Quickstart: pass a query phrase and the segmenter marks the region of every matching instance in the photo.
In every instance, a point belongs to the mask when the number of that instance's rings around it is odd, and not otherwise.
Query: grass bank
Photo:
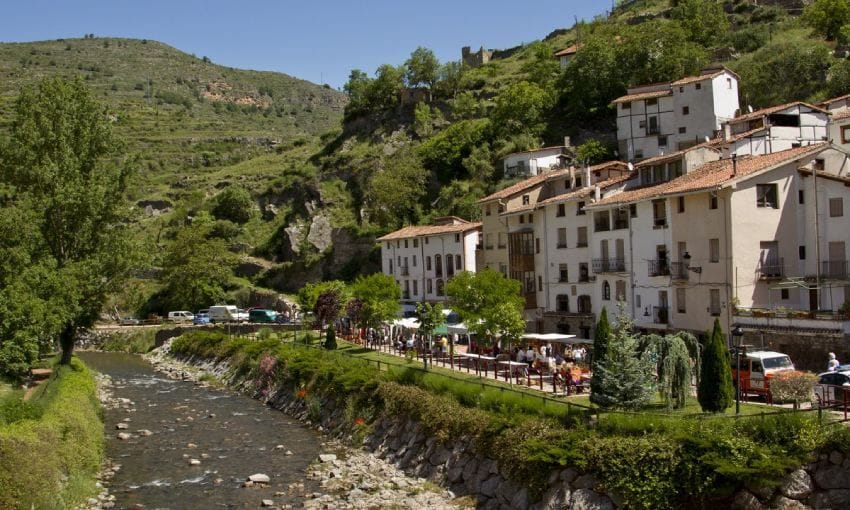
[[[0,400],[0,508],[8,509],[53,508],[72,508],[95,493],[95,478],[102,460],[104,449],[103,427],[92,372],[75,357],[70,366],[54,367],[54,374],[27,403],[23,403],[19,392],[7,392]]]
[[[617,492],[629,508],[675,508],[699,500],[715,503],[743,486],[775,486],[787,472],[810,461],[818,449],[850,444],[845,428],[820,424],[815,414],[786,412],[772,415],[735,418],[663,416],[657,414],[589,413],[566,406],[542,405],[515,392],[484,389],[474,381],[464,381],[435,371],[424,374],[416,368],[378,369],[377,364],[337,351],[330,351],[268,339],[229,338],[221,333],[196,331],[176,339],[172,348],[177,354],[227,360],[237,376],[252,382],[258,394],[283,386],[304,400],[310,413],[320,417],[322,400],[329,396],[346,403],[345,419],[353,429],[368,429],[370,423],[382,415],[403,416],[419,421],[429,433],[441,439],[465,436],[473,439],[479,450],[494,457],[512,480],[530,488],[531,495],[541,495],[551,471],[569,466],[594,473],[607,492]]]

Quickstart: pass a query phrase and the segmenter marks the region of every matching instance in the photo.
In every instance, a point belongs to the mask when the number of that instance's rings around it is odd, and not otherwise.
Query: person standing
[[[827,371],[833,372],[838,370],[840,363],[837,359],[834,353],[830,352],[828,355]]]

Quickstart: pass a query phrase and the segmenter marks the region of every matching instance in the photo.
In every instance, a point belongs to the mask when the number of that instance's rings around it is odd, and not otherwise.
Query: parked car
[[[199,324],[201,325],[210,323],[209,314],[209,309],[198,310],[193,319],[193,324]]]
[[[277,313],[273,310],[258,308],[254,308],[249,310],[249,319],[248,317],[249,322],[266,323],[272,323],[276,322],[277,317]]]
[[[792,371],[796,368],[787,354],[771,351],[751,351],[742,355],[740,361],[741,370],[740,379],[742,392],[769,393],[769,381],[775,374],[785,371]],[[733,385],[737,383],[737,357],[733,351],[731,359]]]
[[[137,325],[141,324],[140,320],[136,318],[132,317],[124,317],[120,319],[120,325],[124,326]]]
[[[819,398],[828,402],[822,402],[825,404],[832,402],[839,402],[844,403],[846,394],[847,401],[850,401],[850,366],[842,365],[835,371],[829,371],[818,374],[819,382],[820,387],[815,388],[816,393]]]
[[[194,318],[194,314],[188,311],[170,311],[168,313],[167,320],[171,322],[192,322]]]
[[[238,309],[235,305],[216,305],[209,308],[208,314],[210,323],[237,322],[243,322],[248,320],[247,313],[240,313]]]

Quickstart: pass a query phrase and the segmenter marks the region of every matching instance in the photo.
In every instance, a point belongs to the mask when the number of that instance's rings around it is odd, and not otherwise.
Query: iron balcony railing
[[[409,276],[409,270],[408,266],[399,266],[399,271],[401,276]]]
[[[688,267],[685,263],[681,262],[672,262],[670,265],[670,274],[674,280],[688,280]]]
[[[781,279],[784,275],[784,259],[780,257],[770,258],[766,259],[760,263],[757,270],[759,279]]]
[[[670,263],[665,259],[657,259],[653,260],[648,261],[649,276],[652,277],[661,276],[665,276],[670,275]]]
[[[600,259],[592,259],[593,272],[598,273],[623,272],[625,271],[625,260],[622,258],[604,258]]]
[[[665,306],[653,306],[653,322],[656,324],[669,324],[669,307]]]

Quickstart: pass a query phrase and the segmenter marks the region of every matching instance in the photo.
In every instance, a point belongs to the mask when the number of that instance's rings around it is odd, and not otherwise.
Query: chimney
[[[584,168],[584,186],[590,186],[591,184],[591,176],[590,167],[586,165]]]
[[[732,175],[733,177],[737,175],[737,154],[733,154],[731,155],[732,163]]]
[[[724,141],[729,141],[732,135],[731,134],[731,126],[729,122],[727,122],[723,124],[723,131]]]
[[[595,185],[594,190],[594,201],[599,201],[601,198],[601,191],[599,187]]]

